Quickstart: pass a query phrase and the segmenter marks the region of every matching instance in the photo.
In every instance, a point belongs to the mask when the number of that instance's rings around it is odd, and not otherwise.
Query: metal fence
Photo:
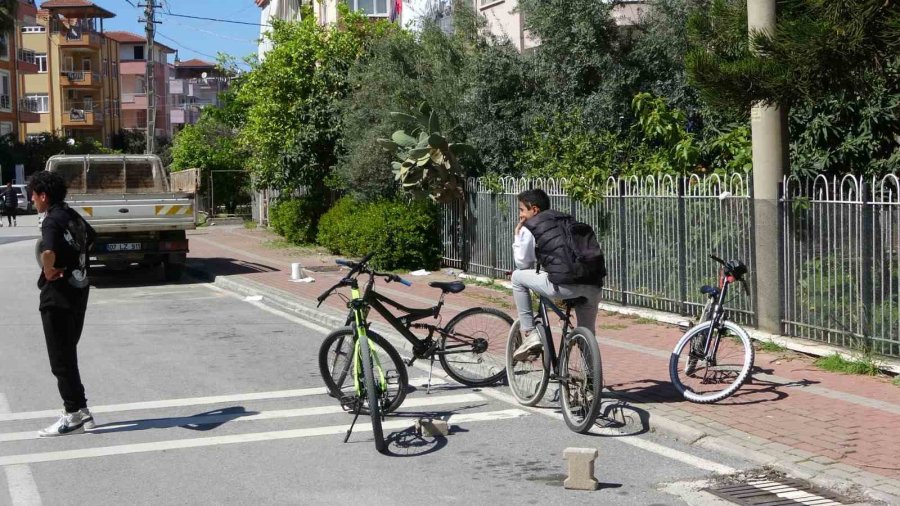
[[[851,348],[865,348],[884,355],[900,356],[900,305],[898,301],[898,274],[900,270],[900,183],[896,176],[890,175],[883,178],[866,180],[852,176],[829,179],[821,176],[811,180],[802,180],[792,177],[784,179],[782,200],[784,288],[783,308],[785,331],[790,334]]]
[[[712,252],[724,258],[743,260],[753,270],[749,182],[747,178],[737,175],[724,179],[716,176],[680,178],[668,177],[608,179],[603,197],[596,206],[582,204],[565,195],[565,180],[500,178],[499,182],[480,179],[467,180],[467,200],[445,205],[443,225],[444,260],[447,265],[494,277],[507,277],[514,268],[511,245],[517,218],[517,193],[530,188],[542,188],[550,195],[552,207],[569,213],[594,227],[605,253],[609,273],[603,291],[604,300],[683,314],[696,314],[704,301],[699,286],[716,283],[717,265],[707,257]],[[754,320],[753,300],[735,290],[730,304],[737,320],[752,324]]]

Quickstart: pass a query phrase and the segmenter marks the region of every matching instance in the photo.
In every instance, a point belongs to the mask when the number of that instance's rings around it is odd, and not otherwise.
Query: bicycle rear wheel
[[[560,381],[560,393],[563,416],[568,427],[575,432],[584,433],[589,431],[599,413],[601,407],[603,382],[602,365],[599,347],[593,332],[583,327],[572,329],[564,341],[559,359]]]
[[[373,354],[370,352],[369,339],[359,339],[359,359],[362,363],[363,381],[363,394],[367,404],[376,448],[380,453],[384,453],[386,448],[386,443],[383,436],[381,402],[383,395],[382,389],[380,387],[380,381],[376,380]]]
[[[319,369],[329,394],[337,399],[345,399],[356,395],[353,379],[352,360],[354,333],[351,327],[344,327],[334,331],[324,339],[319,351]],[[367,333],[372,343],[371,352],[376,354],[387,381],[387,402],[384,407],[384,413],[390,413],[397,409],[405,398],[408,382],[407,370],[403,361],[396,349],[377,333],[370,330]]]
[[[458,314],[445,326],[440,345],[439,361],[447,374],[460,383],[470,386],[484,386],[493,384],[501,380],[505,375],[505,352],[504,341],[508,336],[514,320],[504,312],[491,308],[471,308]]]
[[[718,347],[715,353],[705,353],[707,332],[713,322],[707,321],[696,326],[683,335],[670,356],[669,370],[671,381],[675,387],[687,400],[697,403],[710,403],[720,401],[731,395],[748,379],[754,361],[754,352],[749,336],[741,327],[730,321],[723,322],[718,330],[714,330],[710,347],[718,340]]]
[[[511,392],[519,403],[528,406],[534,406],[542,399],[549,381],[551,367],[550,358],[547,353],[547,340],[541,325],[537,325],[536,329],[539,333],[542,343],[541,353],[522,361],[516,361],[513,357],[515,350],[520,346],[522,339],[519,320],[516,320],[511,327],[507,341],[506,352],[506,373]]]

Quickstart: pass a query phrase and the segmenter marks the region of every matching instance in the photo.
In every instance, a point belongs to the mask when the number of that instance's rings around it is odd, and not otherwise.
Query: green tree
[[[347,73],[364,49],[365,42],[380,33],[395,28],[388,22],[371,22],[342,8],[342,21],[338,25],[318,26],[309,9],[299,22],[273,21],[272,30],[265,35],[275,45],[263,61],[255,64],[245,76],[237,98],[247,108],[246,117],[239,139],[249,155],[249,166],[259,184],[289,191],[304,186],[314,193],[324,192],[326,179],[337,160],[337,149],[341,134],[338,102],[348,91]]]
[[[14,33],[16,26],[17,13],[19,0],[0,0],[0,33],[5,34]]]
[[[219,121],[214,114],[204,113],[196,124],[187,126],[176,135],[172,148],[172,169],[176,171],[192,168],[200,168],[201,192],[209,192],[210,176],[214,178],[215,202],[224,203],[227,211],[233,213],[237,205],[247,203],[246,191],[249,181],[244,165],[248,155],[239,143],[235,129]],[[213,173],[213,171],[240,171],[238,172],[221,172]]]

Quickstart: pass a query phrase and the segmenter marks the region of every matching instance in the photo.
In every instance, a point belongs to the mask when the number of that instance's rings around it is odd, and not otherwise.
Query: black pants
[[[18,208],[13,207],[15,208],[5,208],[3,213],[7,216],[8,224],[11,226],[13,222],[16,219]]]
[[[59,392],[67,412],[74,412],[87,407],[87,403],[79,372],[77,354],[77,345],[80,339],[83,327],[85,314],[84,310],[76,310],[48,308],[41,311],[42,321],[52,373],[57,379]]]

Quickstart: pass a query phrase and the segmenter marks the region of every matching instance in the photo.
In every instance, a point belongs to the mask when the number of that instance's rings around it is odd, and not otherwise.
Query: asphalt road
[[[362,419],[349,444],[341,443],[349,418],[323,390],[316,363],[317,350],[325,330],[198,282],[161,284],[161,272],[94,272],[86,326],[79,350],[83,381],[99,427],[87,434],[48,439],[36,439],[34,431],[53,422],[62,406],[50,371],[37,308],[36,267],[33,256],[34,216],[21,218],[19,228],[0,228],[0,467],[0,504],[292,504],[365,502],[380,504],[464,503],[483,504],[724,504],[704,493],[692,491],[698,481],[714,476],[714,470],[747,469],[750,464],[691,447],[647,431],[638,413],[625,409],[626,426],[592,435],[573,435],[551,408],[532,410],[517,406],[503,388],[476,390],[440,379],[429,395],[422,387],[428,371],[412,368],[409,376],[417,387],[389,423],[403,426],[386,431],[392,433],[391,456],[377,454]],[[568,447],[598,448],[595,474],[603,487],[593,493],[563,489],[566,467],[562,451]],[[416,438],[405,428],[422,415],[448,417],[453,432],[446,438]]]

